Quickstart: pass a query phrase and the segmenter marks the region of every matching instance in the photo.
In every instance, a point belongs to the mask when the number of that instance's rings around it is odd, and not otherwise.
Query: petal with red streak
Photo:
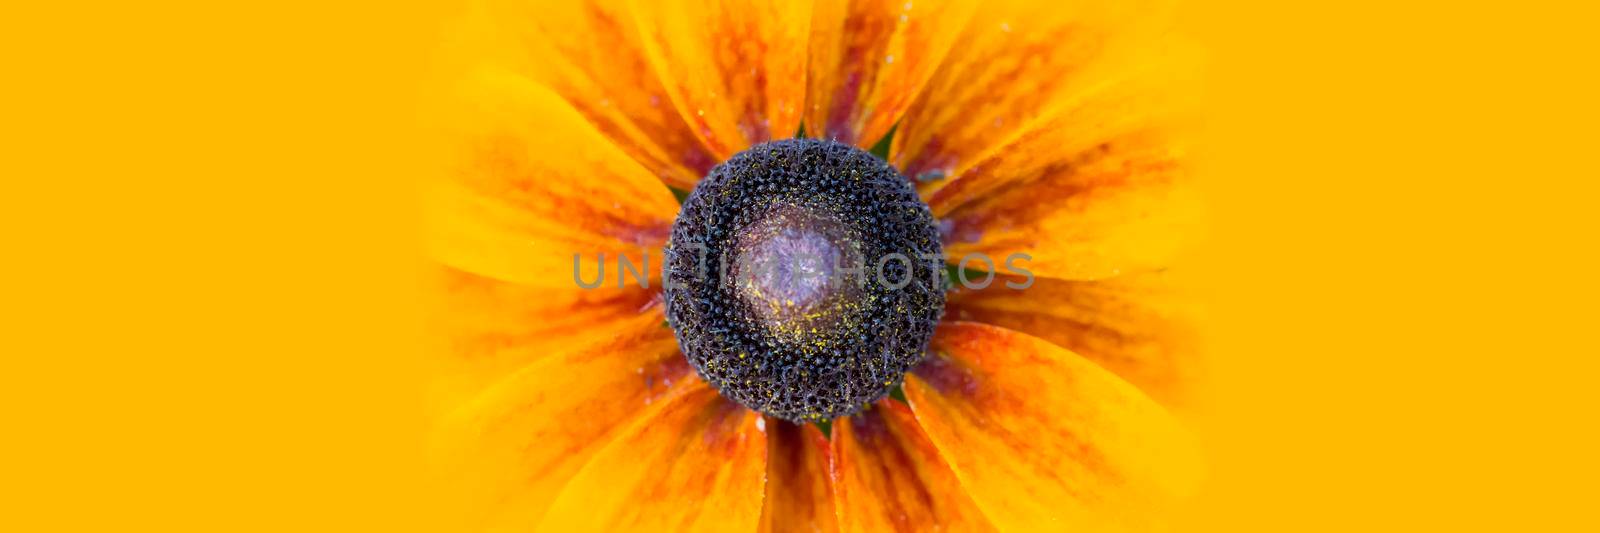
[[[1100,281],[1069,281],[1035,277],[1031,286],[1024,287],[1026,279],[1007,275],[997,276],[981,289],[960,288],[949,293],[946,320],[982,322],[1043,338],[1101,365],[1172,408],[1184,406],[1197,379],[1199,358],[1198,313],[1194,299],[1186,296],[1170,272],[1147,272],[1124,275]],[[984,283],[983,276],[968,280],[975,285]]]
[[[835,140],[868,148],[878,141],[901,117],[960,34],[960,30],[978,4],[971,0],[920,0],[908,3],[902,0],[816,0],[811,26],[809,78],[805,120],[808,136]]]
[[[1163,525],[1179,503],[1192,494],[1203,474],[1203,462],[1189,434],[1160,406],[1131,385],[1098,366],[1044,340],[992,326],[951,321],[936,332],[929,359],[908,378],[903,389],[917,420],[985,515],[1002,530],[1029,531],[1076,529],[1150,529]]]
[[[650,276],[659,277],[661,252],[678,206],[670,191],[661,182],[606,139],[555,93],[522,77],[502,71],[485,71],[467,85],[460,112],[452,114],[451,140],[457,150],[443,178],[428,184],[426,234],[429,253],[442,263],[474,274],[541,287],[577,288],[580,275],[577,258],[581,256],[582,280],[592,282],[600,253],[615,268],[620,254]],[[621,276],[613,275],[604,280],[617,284]]]
[[[722,398],[713,388],[705,387],[666,403],[660,410],[637,422],[597,455],[567,486],[547,514],[538,531],[647,531],[748,532],[757,529],[762,507],[767,451],[760,415]]]
[[[838,530],[832,490],[828,475],[831,453],[828,438],[813,424],[796,424],[767,416],[764,423],[768,433],[768,470],[761,531],[782,533],[795,532],[829,532]]]
[[[923,184],[921,192],[943,224],[948,251],[956,257],[981,252],[1000,262],[1016,253],[1030,256],[1031,270],[1042,276],[1073,279],[1093,279],[1166,266],[1202,231],[1198,196],[1193,189],[1187,143],[1191,136],[1194,91],[1184,88],[1193,80],[1191,62],[1172,60],[1093,90],[1031,130],[950,179]]]
[[[590,290],[537,288],[513,284],[440,266],[429,278],[428,322],[431,341],[437,343],[430,352],[430,406],[434,411],[451,409],[499,380],[540,359],[603,344],[637,340],[642,344],[671,337],[671,332],[663,327],[664,313],[654,302],[655,292],[634,286],[620,289],[610,286]]]
[[[625,0],[552,1],[548,0],[493,0],[486,2],[476,25],[462,37],[481,44],[469,52],[473,60],[493,63],[526,75],[559,94],[612,142],[668,184],[689,190],[717,161],[679,113],[647,59],[639,33]]]
[[[805,93],[807,40],[812,7],[811,1],[754,2],[721,0],[642,0],[631,3],[648,55],[678,110],[713,154],[725,159],[751,145],[765,141],[792,137],[798,129]]]
[[[1091,0],[1079,2],[1042,2],[1035,0],[994,0],[985,2],[965,27],[957,41],[907,112],[895,136],[890,160],[908,176],[925,179],[954,175],[978,161],[980,157],[1032,128],[1038,119],[1048,116],[1105,80],[1122,76],[1127,68],[1139,68],[1148,60],[1139,54],[1158,32],[1168,27],[1171,0]]]
[[[654,406],[671,403],[689,391],[710,389],[695,376],[680,352],[670,331],[657,325],[644,335],[625,336],[583,349],[541,357],[506,377],[437,424],[433,449],[448,512],[458,512],[465,523],[497,529],[525,529],[536,523],[566,484],[592,458],[634,422],[648,416]]]
[[[886,400],[857,415],[837,420],[833,426],[833,476],[842,532],[916,531],[993,531],[994,527],[983,516],[922,430],[906,405],[897,401]]]

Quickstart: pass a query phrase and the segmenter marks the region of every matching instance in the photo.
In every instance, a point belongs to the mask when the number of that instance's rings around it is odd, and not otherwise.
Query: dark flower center
[[[932,214],[907,181],[882,160],[854,147],[829,141],[794,139],[770,142],[750,148],[713,169],[685,201],[675,223],[667,250],[665,302],[668,319],[690,364],[723,395],[747,407],[790,421],[821,420],[851,414],[887,395],[920,360],[944,308],[942,247]]]

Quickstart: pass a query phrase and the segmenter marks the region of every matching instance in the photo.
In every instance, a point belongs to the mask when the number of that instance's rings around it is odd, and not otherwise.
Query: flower
[[[1162,2],[893,1],[488,1],[459,32],[461,55],[472,60],[446,117],[453,163],[426,191],[428,252],[439,266],[433,325],[441,332],[430,403],[438,420],[433,448],[451,506],[474,528],[568,530],[1050,530],[1154,527],[1196,487],[1203,461],[1173,414],[1187,397],[1194,346],[1189,306],[1173,295],[1171,266],[1198,219],[1183,144],[1188,127],[1185,50],[1165,37],[1171,10]],[[776,359],[844,348],[753,353],[716,348],[741,345],[720,335],[761,335],[799,319],[781,313],[712,324],[694,299],[700,287],[661,289],[682,271],[683,243],[758,223],[703,229],[680,220],[691,206],[721,209],[706,225],[744,213],[718,201],[766,173],[795,171],[826,159],[829,173],[876,172],[864,150],[872,148],[903,177],[891,183],[919,201],[884,234],[934,235],[961,282],[890,317],[927,311],[941,322],[921,338],[898,326],[858,327],[864,343],[904,337],[917,364],[902,376],[893,364],[839,378],[875,401],[859,406],[814,391],[786,411],[734,390],[740,372],[832,368]],[[875,229],[838,211],[800,211],[755,246],[821,249],[844,242],[801,219],[839,222],[851,236]],[[757,288],[867,306],[863,298],[782,277]],[[640,269],[641,284],[617,275],[587,289],[578,265],[623,270],[619,255]],[[787,141],[803,124],[805,136],[842,143]],[[722,192],[689,194],[703,178]],[[832,332],[791,328],[801,341]],[[808,374],[805,384],[838,385]]]

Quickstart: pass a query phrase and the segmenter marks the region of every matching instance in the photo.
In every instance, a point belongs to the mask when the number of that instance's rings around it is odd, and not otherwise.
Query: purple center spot
[[[784,228],[752,245],[744,259],[748,267],[743,294],[758,301],[749,302],[760,307],[801,310],[810,309],[825,300],[834,276],[834,266],[840,250],[825,236],[815,231],[799,228]]]

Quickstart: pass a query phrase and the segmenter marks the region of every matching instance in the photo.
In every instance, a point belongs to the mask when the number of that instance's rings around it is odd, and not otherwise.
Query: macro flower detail
[[[789,421],[825,420],[853,413],[889,394],[908,369],[920,362],[945,305],[940,237],[930,213],[904,178],[868,152],[835,142],[796,138],[757,145],[715,168],[685,201],[674,227],[667,260],[666,314],[684,352],[699,374],[732,401]]]
[[[450,56],[461,72],[440,116],[448,156],[440,178],[425,187],[427,252],[433,263],[430,327],[437,331],[428,395],[440,505],[465,530],[610,531],[1031,531],[1159,528],[1199,485],[1204,463],[1179,419],[1197,375],[1192,306],[1182,295],[1180,258],[1200,216],[1188,176],[1189,54],[1168,35],[1171,7],[1162,1],[623,1],[484,0],[459,26]]]

